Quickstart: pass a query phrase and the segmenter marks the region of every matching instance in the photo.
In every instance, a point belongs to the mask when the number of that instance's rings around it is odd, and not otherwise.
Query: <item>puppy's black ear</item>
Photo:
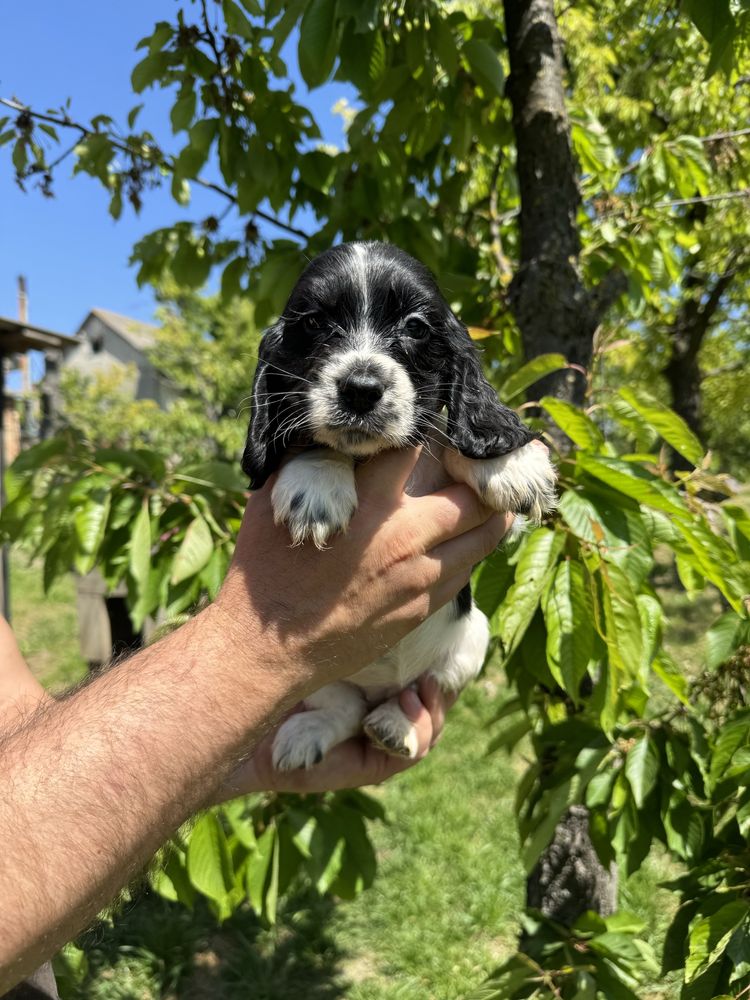
[[[270,358],[281,335],[280,323],[266,332],[261,341],[259,349],[259,359],[253,382],[251,401],[251,417],[241,464],[242,469],[250,479],[252,489],[259,489],[280,464],[282,453],[275,439],[279,395],[270,395],[269,377],[273,383],[273,364],[269,364]]]
[[[454,447],[464,456],[474,459],[494,458],[513,451],[532,440],[533,434],[526,428],[513,410],[499,402],[495,391],[484,376],[479,354],[463,324],[451,313],[451,346],[455,346],[453,377],[448,402],[446,432]]]

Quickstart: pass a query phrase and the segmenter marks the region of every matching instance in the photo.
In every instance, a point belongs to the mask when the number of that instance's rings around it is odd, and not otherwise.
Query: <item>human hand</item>
[[[286,528],[274,524],[271,502],[272,481],[249,499],[232,564],[214,606],[255,663],[264,661],[269,671],[291,675],[301,694],[351,674],[370,663],[457,594],[468,581],[473,567],[496,547],[512,523],[512,515],[494,513],[465,485],[455,484],[423,497],[408,497],[403,491],[419,455],[419,448],[381,454],[356,469],[358,505],[347,532],[336,536],[322,552],[310,544],[292,548]]]
[[[265,736],[251,757],[235,769],[215,793],[212,801],[217,804],[244,794],[266,791],[306,794],[347,789],[381,783],[396,774],[409,768],[425,757],[441,736],[447,711],[456,700],[456,695],[443,693],[434,678],[425,675],[418,681],[418,693],[410,689],[403,691],[399,697],[402,710],[414,724],[418,735],[418,752],[414,759],[392,756],[376,748],[363,736],[345,741],[332,749],[320,763],[311,768],[282,772],[275,769],[272,763],[272,747],[276,729]]]

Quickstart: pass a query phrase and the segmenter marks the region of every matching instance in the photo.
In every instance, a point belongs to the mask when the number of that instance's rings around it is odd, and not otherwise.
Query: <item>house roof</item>
[[[17,353],[24,353],[29,350],[37,350],[62,349],[75,347],[77,342],[73,337],[32,325],[28,323],[8,318],[0,317],[0,354]]]
[[[144,351],[153,346],[156,338],[157,327],[105,309],[95,308],[89,313],[96,317],[135,348],[140,351]]]

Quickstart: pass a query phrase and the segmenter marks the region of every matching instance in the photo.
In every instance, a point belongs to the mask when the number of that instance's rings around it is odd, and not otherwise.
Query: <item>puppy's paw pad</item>
[[[364,731],[371,743],[380,749],[392,755],[415,759],[418,752],[418,739],[416,729],[399,708],[391,703],[385,703],[372,711],[365,719],[363,725]]]
[[[333,742],[329,727],[317,713],[303,712],[291,717],[281,726],[274,740],[272,751],[272,760],[274,768],[279,771],[289,771],[302,768],[310,768],[321,761],[331,747]]]

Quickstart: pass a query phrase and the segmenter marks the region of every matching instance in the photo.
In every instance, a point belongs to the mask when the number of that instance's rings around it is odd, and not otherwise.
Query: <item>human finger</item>
[[[442,690],[435,677],[429,674],[425,674],[418,680],[418,691],[421,701],[430,714],[432,722],[431,748],[440,739],[444,726],[446,714],[458,698],[457,692],[447,692]]]
[[[430,712],[417,693],[411,687],[399,692],[398,699],[401,709],[413,725],[417,735],[417,750],[414,759],[419,760],[427,754],[432,744],[434,733],[433,719]]]
[[[404,489],[419,458],[422,450],[420,446],[415,448],[393,449],[380,453],[358,466],[355,472],[360,503],[370,500],[396,502],[401,499]]]
[[[471,569],[494,551],[513,523],[514,515],[510,513],[494,513],[491,517],[476,527],[433,547],[426,556],[439,563],[442,575],[450,577],[459,574],[462,570]]]
[[[426,550],[479,526],[486,522],[494,512],[483,503],[474,491],[464,484],[452,484],[436,492],[420,497],[410,498],[402,516],[407,516],[412,520],[411,534],[417,544]]]

